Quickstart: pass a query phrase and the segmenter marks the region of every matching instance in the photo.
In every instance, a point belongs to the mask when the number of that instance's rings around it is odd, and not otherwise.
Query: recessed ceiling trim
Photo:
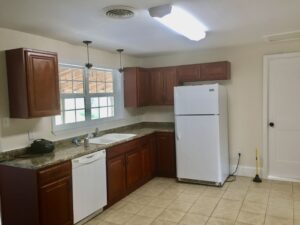
[[[294,31],[292,32],[288,32],[275,34],[267,35],[263,36],[264,40],[267,42],[278,42],[289,41],[300,40],[300,31]]]

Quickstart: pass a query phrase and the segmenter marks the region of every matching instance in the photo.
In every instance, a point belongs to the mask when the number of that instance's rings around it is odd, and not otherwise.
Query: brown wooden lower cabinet
[[[115,146],[107,150],[107,180],[108,185],[107,189],[108,201],[108,207],[114,203],[124,197],[129,193],[133,191],[151,179],[154,175],[152,167],[153,149],[153,141],[154,135],[149,135],[126,143]]]
[[[73,225],[72,178],[72,169],[70,160],[39,170],[29,169],[0,165],[0,187],[2,219],[2,225]],[[107,149],[107,186],[108,206],[110,206],[151,179],[155,176],[176,177],[174,132],[158,132],[158,133],[145,136]]]
[[[27,169],[1,165],[0,168],[0,188],[1,200],[2,222],[3,225],[73,225],[73,211],[72,192],[71,161],[62,163],[40,170]]]
[[[142,173],[144,178],[147,179],[151,178],[153,176],[152,169],[152,154],[151,143],[146,143],[148,144],[144,144],[141,149],[142,163]]]
[[[125,157],[124,155],[120,155],[110,159],[107,159],[107,189],[109,190],[107,194],[108,199],[107,197],[109,203],[112,203],[117,201],[123,197],[126,193],[126,172],[125,161]]]
[[[143,168],[142,154],[142,150],[138,144],[137,148],[127,153],[126,154],[126,172],[127,188],[127,192],[131,192],[131,191],[136,189],[139,185],[140,186],[143,179],[143,172],[142,168]]]
[[[157,174],[158,176],[175,178],[176,176],[176,159],[175,144],[175,140],[174,133],[162,132],[157,132],[156,135],[157,158]]]
[[[73,218],[72,195],[72,181],[71,177],[66,177],[59,180],[44,186],[40,188],[39,192],[40,200],[40,214],[41,224],[46,225],[72,225],[73,221],[72,216]]]
[[[107,150],[107,169],[108,191],[108,206],[110,206],[130,193],[157,175],[168,177],[176,177],[175,157],[174,132],[161,132],[155,134],[146,136],[111,148]],[[163,149],[164,153],[158,153]],[[161,143],[166,140],[166,144]],[[163,161],[165,165],[160,165]]]

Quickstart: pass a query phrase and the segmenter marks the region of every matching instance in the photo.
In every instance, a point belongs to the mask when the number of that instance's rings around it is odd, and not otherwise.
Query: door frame
[[[264,55],[263,58],[263,117],[262,122],[263,122],[262,126],[263,130],[263,148],[262,152],[263,162],[262,177],[265,178],[269,178],[269,134],[268,130],[269,126],[268,127],[269,117],[269,64],[272,60],[277,59],[300,57],[300,52],[294,52],[290,53],[284,53],[278,54]],[[292,180],[290,179],[280,179],[283,180]]]

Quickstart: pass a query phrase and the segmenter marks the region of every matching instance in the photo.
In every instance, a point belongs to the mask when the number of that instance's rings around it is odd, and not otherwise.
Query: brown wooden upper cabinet
[[[150,70],[150,80],[151,92],[151,96],[150,105],[163,105],[164,101],[163,102],[164,88],[164,81],[163,77],[162,70],[158,68],[156,68]]]
[[[215,80],[229,80],[230,78],[230,72],[231,68],[230,67],[230,63],[227,61],[221,61],[223,62],[219,62],[207,63],[201,64],[200,75],[200,77],[202,81]]]
[[[185,82],[207,81],[214,80],[230,80],[230,63],[227,61],[217,62],[177,66],[173,67],[151,68],[147,69],[141,68],[125,68],[124,75],[124,85],[125,107],[134,107],[152,105],[174,105],[173,92],[174,86],[181,85]]]
[[[124,89],[125,107],[132,107],[145,106],[149,104],[150,98],[150,78],[148,69],[132,67],[133,68],[125,68],[124,73]]]
[[[150,82],[151,88],[151,104],[154,105],[173,105],[174,103],[173,90],[177,83],[176,71],[176,67],[166,67],[164,68],[158,68],[152,69],[150,70],[151,84]]]
[[[177,76],[178,84],[181,85],[185,82],[189,82],[198,81],[200,80],[200,71],[201,67],[200,64],[194,64],[192,65],[186,65],[178,66],[176,70],[177,70]]]
[[[48,52],[21,48],[6,51],[7,76],[8,80],[9,102],[10,108],[10,117],[15,118],[27,118],[42,117],[56,115],[60,113],[60,98],[59,89],[58,66],[57,54],[52,52]]]

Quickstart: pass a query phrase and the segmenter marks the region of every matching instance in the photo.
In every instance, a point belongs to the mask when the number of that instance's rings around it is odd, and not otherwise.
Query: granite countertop
[[[40,169],[64,161],[69,160],[98,151],[132,140],[151,134],[158,131],[161,132],[170,132],[174,131],[174,123],[140,123],[124,127],[116,128],[101,132],[98,136],[108,133],[127,133],[136,134],[136,136],[111,144],[104,145],[90,144],[89,143],[89,147],[84,147],[83,144],[81,146],[77,146],[71,143],[70,139],[62,141],[55,143],[56,147],[54,152],[45,154],[32,155],[28,155],[19,150],[19,154],[15,153],[11,153],[12,157],[10,159],[0,163],[0,165],[4,165],[22,168],[31,169]]]

